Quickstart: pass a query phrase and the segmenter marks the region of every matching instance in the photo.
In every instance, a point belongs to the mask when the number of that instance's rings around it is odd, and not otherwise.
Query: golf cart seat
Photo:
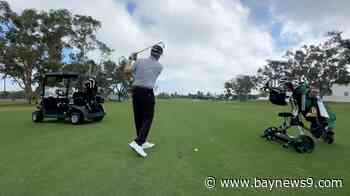
[[[86,97],[85,93],[78,91],[80,92],[74,92],[73,95],[73,100],[74,104],[80,106],[84,106],[85,104]]]
[[[57,99],[53,97],[50,96],[50,97],[43,99],[43,102],[44,108],[47,114],[48,113],[56,113],[57,111]]]
[[[291,117],[294,115],[292,113],[288,112],[282,112],[277,114],[279,115],[277,116],[287,118],[287,117]]]

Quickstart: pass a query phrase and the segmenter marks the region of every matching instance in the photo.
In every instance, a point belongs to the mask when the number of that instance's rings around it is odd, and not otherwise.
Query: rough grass
[[[89,195],[168,195],[283,195],[319,195],[323,193],[330,195],[350,195],[350,187],[347,182],[350,178],[349,166],[350,162],[349,126],[350,104],[331,104],[332,108],[337,114],[336,144],[330,145],[318,141],[315,151],[310,154],[299,154],[291,149],[283,149],[280,145],[262,140],[259,136],[265,128],[279,122],[276,113],[290,108],[275,106],[267,102],[249,102],[245,103],[180,100],[158,101],[155,121],[150,136],[156,147],[147,151],[149,155],[146,159],[142,159],[129,149],[127,144],[134,136],[133,120],[130,103],[105,103],[108,116],[100,123],[90,123],[78,126],[74,126],[68,123],[53,121],[35,124],[31,122],[32,106],[0,104],[0,195],[31,195],[35,196],[62,195],[68,196]],[[251,188],[229,189],[218,188],[210,190],[206,189],[203,182],[206,176],[214,176],[218,179],[223,178],[300,178],[312,177],[316,180],[322,178],[344,178],[343,188],[331,189],[316,189],[312,188],[298,189],[257,189]],[[193,151],[198,147],[198,152]]]

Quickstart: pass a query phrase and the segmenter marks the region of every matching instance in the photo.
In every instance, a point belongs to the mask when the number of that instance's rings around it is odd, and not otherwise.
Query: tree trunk
[[[32,103],[32,95],[29,89],[26,90],[26,95],[27,103],[30,104]]]
[[[122,102],[122,94],[121,90],[117,88],[118,102]]]
[[[3,79],[4,81],[3,86],[4,84],[3,88],[4,94],[6,91],[6,77],[5,75]]]
[[[32,72],[31,68],[27,68],[27,70],[25,72],[24,84],[25,86],[25,94],[28,104],[31,104],[32,102],[33,93],[32,88]]]

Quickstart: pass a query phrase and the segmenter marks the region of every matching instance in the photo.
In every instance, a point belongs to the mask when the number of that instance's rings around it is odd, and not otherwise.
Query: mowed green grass
[[[174,196],[185,195],[319,195],[323,192],[327,195],[350,195],[350,189],[350,146],[349,142],[350,136],[350,104],[331,104],[332,109],[337,113],[336,143],[331,145],[319,141],[313,153],[309,154],[298,154],[292,149],[283,149],[279,144],[263,140],[259,136],[265,128],[280,122],[276,114],[290,108],[276,106],[266,102],[249,102],[245,103],[180,100],[158,100],[155,119],[150,135],[150,140],[156,143],[156,147],[147,151],[149,155],[146,159],[139,158],[127,145],[135,136],[131,103],[106,103],[107,117],[100,123],[92,123],[76,126],[64,122],[50,121],[35,124],[31,122],[31,114],[33,106],[0,103],[0,195],[31,195],[36,196],[63,195],[67,196],[92,195],[126,195]],[[302,189],[256,189],[252,188],[230,189],[217,188],[209,190],[204,187],[205,176],[214,176],[218,178],[283,178],[343,178],[343,188],[325,189],[306,188]],[[196,153],[193,148],[199,148]]]

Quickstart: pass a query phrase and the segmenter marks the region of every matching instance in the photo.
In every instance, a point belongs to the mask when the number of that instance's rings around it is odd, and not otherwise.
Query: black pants
[[[149,133],[152,123],[154,114],[155,100],[154,94],[152,89],[150,89],[139,87],[134,87],[132,93],[133,108],[134,114],[134,118],[137,136],[135,140],[135,142],[141,145],[145,142]]]

